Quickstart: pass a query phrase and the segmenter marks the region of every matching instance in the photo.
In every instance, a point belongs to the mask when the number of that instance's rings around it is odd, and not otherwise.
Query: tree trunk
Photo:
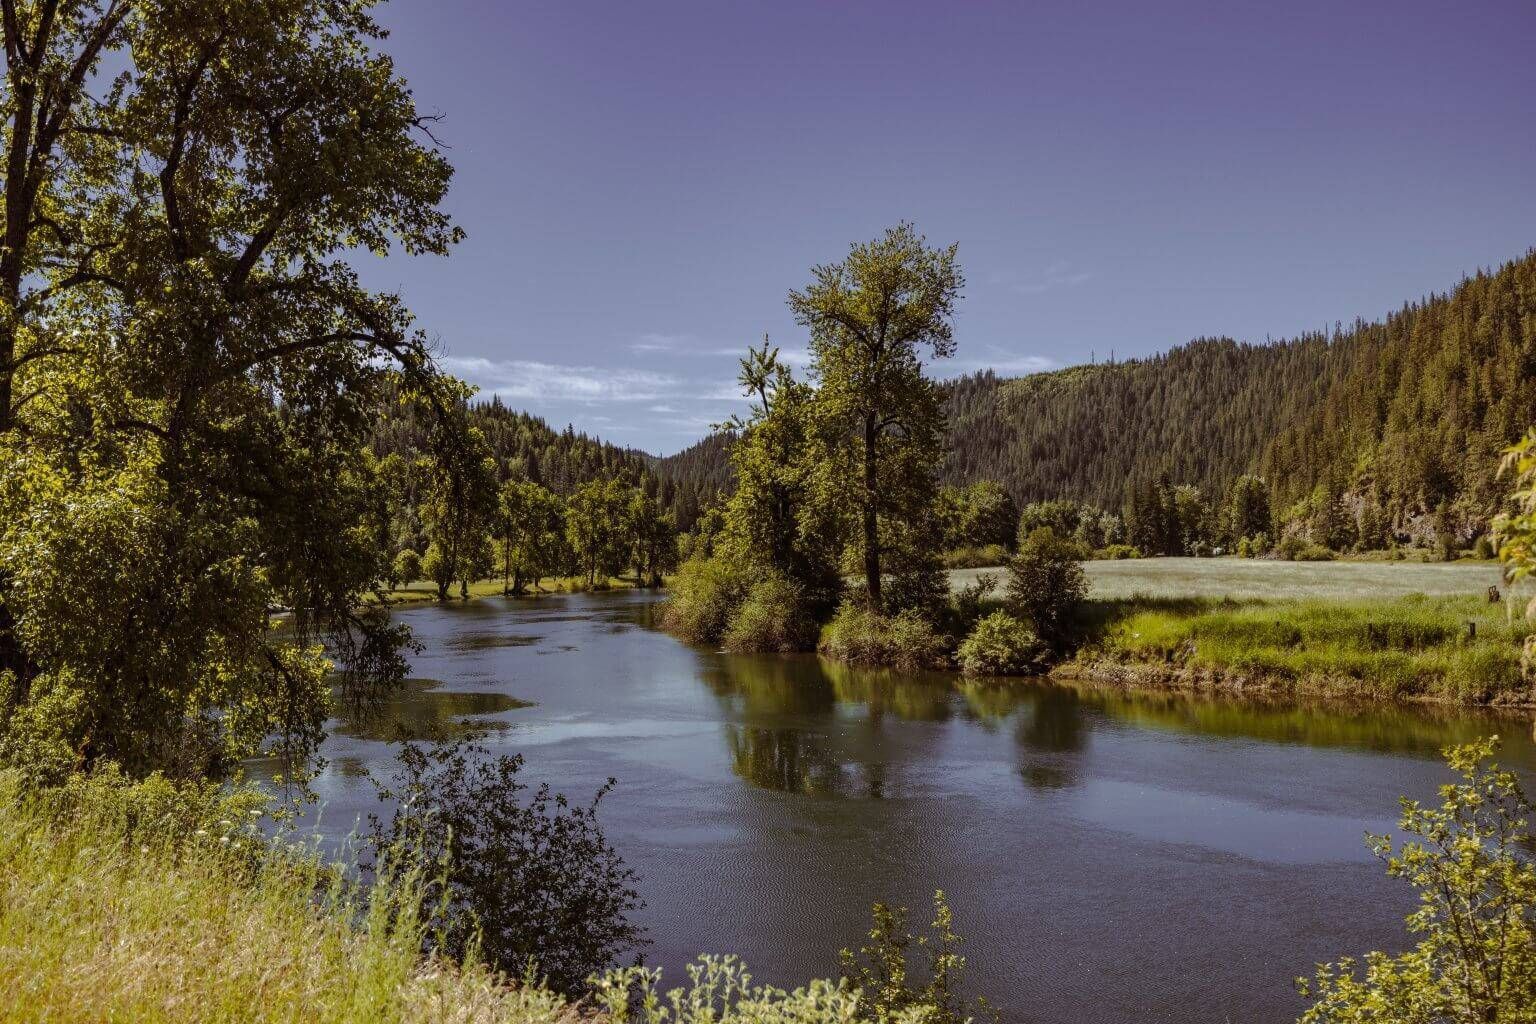
[[[880,553],[878,539],[878,523],[875,505],[875,498],[878,483],[877,456],[878,427],[875,412],[866,412],[864,423],[864,501],[863,518],[864,564],[868,599],[872,608],[877,611],[882,610]]]

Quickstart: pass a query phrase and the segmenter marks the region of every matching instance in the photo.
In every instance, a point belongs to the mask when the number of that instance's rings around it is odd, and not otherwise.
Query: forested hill
[[[1019,502],[1068,497],[1119,510],[1131,493],[1163,477],[1217,495],[1245,471],[1267,478],[1279,509],[1317,492],[1376,507],[1396,524],[1447,507],[1470,519],[1484,518],[1495,503],[1497,453],[1536,420],[1536,254],[1535,250],[1521,259],[1464,281],[1451,292],[1406,305],[1386,318],[1262,346],[1206,337],[1149,358],[1007,379],[986,372],[946,383],[952,445],[943,476],[953,484],[998,479]],[[725,442],[708,441],[657,465],[663,478],[724,480]]]
[[[1240,344],[1227,339],[1202,339],[1148,359],[1070,369],[1008,381],[984,373],[948,384],[952,445],[946,475],[959,483],[985,477],[1000,480],[1018,501],[1069,497],[1116,509],[1130,492],[1164,476],[1216,495],[1244,471],[1267,478],[1281,507],[1321,490],[1373,502],[1397,521],[1450,504],[1469,516],[1485,515],[1495,502],[1497,453],[1536,420],[1536,256],[1535,252],[1498,270],[1466,280],[1451,293],[1406,306],[1383,319],[1267,345]]]
[[[538,483],[561,495],[592,479],[615,479],[643,489],[667,506],[675,487],[659,479],[652,470],[651,456],[578,433],[570,426],[559,432],[538,416],[509,409],[494,395],[490,400],[470,404],[469,424],[481,431],[504,472]],[[390,413],[374,427],[373,448],[378,455],[402,454],[426,449],[428,428],[414,407],[390,406]]]

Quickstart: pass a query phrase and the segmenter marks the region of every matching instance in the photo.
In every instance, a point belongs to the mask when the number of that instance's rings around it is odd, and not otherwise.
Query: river
[[[995,1002],[1009,1022],[1290,1021],[1303,1007],[1292,981],[1319,961],[1406,944],[1402,920],[1413,895],[1369,857],[1362,833],[1392,830],[1400,794],[1428,800],[1448,777],[1436,754],[1442,745],[1493,731],[1506,736],[1505,760],[1536,766],[1529,722],[1468,713],[1270,707],[1070,689],[1039,682],[957,687],[953,675],[897,676],[848,670],[811,657],[730,656],[689,647],[652,628],[654,595],[621,593],[413,608],[399,613],[426,646],[413,668],[423,680],[373,722],[337,722],[321,753],[330,761],[316,782],[318,827],[332,838],[351,832],[375,803],[364,770],[388,771],[397,724],[419,731],[472,724],[489,729],[491,749],[527,755],[527,777],[584,800],[610,775],[620,780],[600,814],[610,839],[639,875],[651,945],[644,955],[675,983],[696,952],[738,952],[760,980],[784,985],[835,973],[837,949],[861,940],[873,900],[907,903],[924,922],[934,889],[946,890],[970,961],[967,987]]]

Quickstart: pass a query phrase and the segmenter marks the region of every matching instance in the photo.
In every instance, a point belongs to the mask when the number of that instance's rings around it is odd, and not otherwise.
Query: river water
[[[1127,696],[1033,682],[956,687],[956,676],[856,672],[809,657],[730,656],[687,646],[653,628],[654,596],[631,592],[414,608],[400,613],[426,647],[413,666],[421,682],[373,722],[338,722],[321,752],[330,762],[317,781],[319,827],[332,838],[351,832],[375,803],[364,770],[388,771],[399,726],[419,733],[471,724],[490,729],[491,749],[527,755],[527,777],[584,800],[610,775],[620,780],[600,815],[610,839],[641,878],[648,961],[679,982],[683,964],[698,952],[738,952],[759,980],[785,985],[835,973],[837,949],[860,941],[874,900],[909,904],[923,922],[934,890],[946,890],[970,960],[968,989],[991,999],[1011,1022],[1288,1021],[1303,1008],[1292,982],[1317,962],[1374,948],[1401,949],[1412,894],[1368,856],[1362,833],[1392,830],[1400,794],[1428,800],[1448,775],[1436,755],[1441,746],[1493,731],[1506,737],[1505,761],[1536,766],[1529,722],[1482,715],[1251,706],[1172,697]]]

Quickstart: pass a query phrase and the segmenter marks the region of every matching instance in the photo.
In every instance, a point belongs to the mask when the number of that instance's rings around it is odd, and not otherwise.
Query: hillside
[[[1485,519],[1497,501],[1497,453],[1536,420],[1536,256],[1536,250],[1496,271],[1466,279],[1451,292],[1408,304],[1382,319],[1263,345],[1206,337],[1148,358],[1006,379],[987,371],[946,383],[952,446],[943,474],[949,483],[1000,480],[1018,502],[1067,497],[1118,510],[1132,491],[1162,477],[1220,495],[1237,475],[1254,471],[1270,481],[1280,510],[1320,490],[1360,508],[1372,505],[1399,531],[1443,508],[1469,524]],[[664,480],[725,480],[725,443],[708,441],[655,465]]]

